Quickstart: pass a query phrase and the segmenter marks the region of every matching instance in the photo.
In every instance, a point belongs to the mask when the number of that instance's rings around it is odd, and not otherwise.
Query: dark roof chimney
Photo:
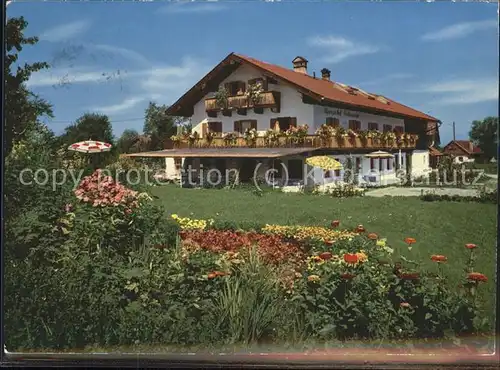
[[[307,65],[308,61],[304,58],[300,56],[295,57],[292,62],[293,64],[293,68],[295,72],[304,73],[302,74],[307,74]]]
[[[329,70],[325,68],[324,67],[321,71],[323,81],[324,80],[328,80],[329,82],[330,78],[330,72],[331,74],[330,70]]]

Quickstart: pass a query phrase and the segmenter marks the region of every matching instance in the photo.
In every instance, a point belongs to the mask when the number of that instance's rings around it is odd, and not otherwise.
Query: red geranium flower
[[[399,276],[400,279],[407,280],[415,280],[419,279],[419,273],[417,272],[410,272],[408,273],[401,273]]]
[[[378,235],[375,233],[369,233],[367,236],[368,238],[372,240],[376,240],[378,239]]]
[[[211,272],[213,273],[210,273],[207,275],[208,279],[212,279],[218,276],[216,275],[218,274]]]
[[[343,273],[342,275],[341,273],[341,278],[346,279],[344,280],[349,280],[354,278],[355,276],[355,275],[348,273]]]
[[[339,220],[335,220],[331,222],[331,226],[334,227],[338,227],[340,223],[340,222]]]
[[[445,262],[447,261],[447,257],[442,255],[432,255],[431,258],[432,261],[439,262]]]
[[[318,256],[324,260],[328,260],[332,258],[332,253],[328,252],[324,252],[322,253]]]
[[[354,264],[358,262],[358,256],[355,254],[344,254],[344,261],[347,263]]]
[[[488,280],[486,276],[484,274],[475,272],[473,272],[468,274],[467,279],[470,280],[478,282],[485,282]]]
[[[228,275],[224,272],[218,271],[216,271],[213,273],[217,276],[223,276]]]
[[[365,231],[365,229],[363,225],[358,225],[356,229],[356,232],[361,233]]]
[[[470,244],[466,244],[465,247],[468,249],[473,249],[477,248],[477,245],[476,244],[468,243]]]
[[[408,237],[403,241],[409,245],[411,245],[415,243],[416,243],[416,239],[414,238]]]

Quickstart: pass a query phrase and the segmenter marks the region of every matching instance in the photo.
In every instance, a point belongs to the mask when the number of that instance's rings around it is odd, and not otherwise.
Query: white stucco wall
[[[361,130],[367,130],[369,122],[378,123],[381,132],[384,124],[390,125],[394,128],[396,126],[401,126],[404,132],[404,120],[396,118],[377,115],[351,110],[320,106],[314,106],[314,131],[322,124],[326,123],[326,118],[331,117],[339,119],[341,126],[347,129],[348,127],[349,120],[357,120],[361,122]]]
[[[258,114],[254,113],[253,109],[248,109],[246,115],[240,115],[234,110],[231,117],[224,116],[219,112],[217,117],[208,117],[205,110],[205,99],[214,97],[215,93],[209,93],[194,105],[194,113],[191,119],[193,129],[197,131],[201,134],[201,125],[198,124],[205,119],[214,122],[222,122],[222,126],[223,132],[234,132],[234,122],[240,120],[257,120],[257,130],[264,132],[270,128],[271,119],[282,117],[296,117],[298,126],[306,123],[311,127],[313,123],[313,105],[303,104],[301,94],[293,88],[281,82],[277,85],[269,84],[268,91],[279,91],[281,94],[281,106],[280,113],[274,113],[268,108],[264,108],[263,114]],[[221,87],[225,82],[240,81],[247,83],[249,79],[263,77],[258,70],[250,66],[243,65],[221,83]],[[314,131],[310,129],[311,133]]]
[[[412,167],[411,172],[413,177],[417,177],[427,175],[431,172],[429,150],[413,150],[412,155],[411,161]]]

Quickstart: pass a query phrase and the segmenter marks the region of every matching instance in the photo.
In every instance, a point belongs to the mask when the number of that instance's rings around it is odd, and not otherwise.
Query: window
[[[324,170],[324,178],[329,178],[333,177],[331,175],[331,171],[329,170]]]
[[[241,95],[245,93],[246,86],[245,82],[241,81],[233,81],[235,82],[231,82],[224,84],[225,88],[228,92],[228,95],[231,96]]]
[[[390,125],[384,124],[383,127],[383,131],[384,133],[389,132],[393,131],[392,130],[392,126]]]
[[[182,162],[182,158],[176,158],[178,157],[174,158],[174,162],[175,168],[176,170],[180,170],[181,168]]]
[[[278,118],[274,118],[270,120],[270,128],[273,129],[275,128],[276,122],[278,122],[280,129],[280,131],[286,131],[291,126],[296,127],[297,125],[297,121],[296,117],[280,117]]]
[[[340,177],[340,170],[338,169],[336,170],[335,171],[335,177]],[[339,162],[341,161],[337,158],[334,159]]]
[[[394,128],[394,132],[398,134],[402,134],[403,132],[403,127],[401,126],[395,126]]]
[[[361,158],[357,157],[356,156],[355,164],[356,162],[356,166],[355,170],[357,170],[355,171],[360,170],[361,166]]]
[[[464,160],[462,156],[458,157],[459,161],[462,162],[464,161],[462,160]]]
[[[340,122],[338,118],[332,117],[327,117],[326,120],[326,125],[336,128],[340,126]]]
[[[234,132],[237,132],[242,134],[248,129],[254,128],[257,129],[257,121],[255,120],[242,120],[240,121],[235,121],[234,124]]]
[[[374,158],[370,158],[370,169],[373,170],[375,169],[375,160]]]
[[[372,130],[373,131],[378,130],[379,125],[378,124],[378,123],[373,122],[369,122],[368,125],[368,130]]]
[[[386,159],[386,170],[390,170],[390,165],[391,161],[388,157],[388,159]]]
[[[379,171],[382,172],[383,170],[383,159],[381,158],[379,158]]]
[[[222,133],[222,122],[209,122],[208,125],[208,132],[217,133]]]
[[[399,168],[399,155],[396,155],[395,158],[395,167],[398,168]]]
[[[298,159],[294,159],[292,160],[288,160],[288,167],[289,177],[292,179],[303,179],[303,164],[302,160]]]
[[[261,84],[264,91],[267,91],[268,87],[267,84],[267,80],[263,78],[255,78],[248,81],[248,83],[249,87],[251,85],[255,85],[259,83]]]
[[[356,120],[349,120],[349,129],[350,129],[354,131],[360,131],[361,129],[361,122]]]

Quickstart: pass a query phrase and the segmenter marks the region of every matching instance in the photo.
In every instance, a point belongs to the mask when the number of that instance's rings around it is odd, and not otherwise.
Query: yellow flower
[[[376,246],[383,247],[387,246],[386,245],[386,239],[380,239],[376,241]]]
[[[360,252],[356,253],[356,254],[358,258],[359,262],[366,262],[368,260],[368,256],[366,254],[362,252]]]
[[[319,282],[320,278],[318,275],[311,275],[309,276],[308,277],[308,281],[313,282]]]

